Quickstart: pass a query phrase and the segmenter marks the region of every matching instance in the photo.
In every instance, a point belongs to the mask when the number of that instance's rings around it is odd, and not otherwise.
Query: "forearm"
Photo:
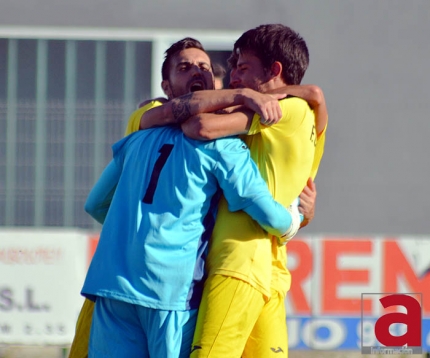
[[[289,229],[292,223],[292,219],[291,215],[282,205],[275,201],[270,197],[263,197],[254,202],[254,204],[244,209],[244,211],[260,224],[259,225],[269,233],[278,237],[279,237],[286,233]]]
[[[300,199],[299,205],[299,209],[300,213],[304,216],[304,220],[302,222],[300,227],[302,228],[306,226],[313,220],[315,213],[316,197],[317,195],[316,186],[312,179],[313,178],[309,178],[306,185],[303,190],[299,197]]]
[[[233,106],[241,105],[257,94],[249,89],[231,89],[227,90],[207,90],[195,92],[173,99],[161,106],[150,110],[144,113],[141,118],[140,125],[140,129],[150,128],[156,126],[160,126],[172,124],[181,124],[192,116],[203,113],[210,113]]]
[[[177,124],[180,124],[192,116],[203,113],[210,113],[233,106],[244,104],[246,100],[252,97],[253,90],[247,89],[228,89],[226,90],[209,90],[193,92],[187,95],[176,98],[172,100],[172,114],[175,119]]]
[[[167,101],[167,103],[157,107],[150,109],[146,111],[141,115],[140,120],[139,129],[145,129],[162,126],[173,124],[175,123],[174,119],[171,113],[171,103]]]
[[[322,90],[318,86],[312,85],[305,85],[301,86],[292,86],[296,88],[294,88],[292,93],[294,96],[294,91],[296,91],[302,95],[297,94],[296,96],[302,98],[307,101],[312,109],[314,110],[316,122],[317,135],[321,134],[327,124],[328,120],[328,114],[324,95]]]
[[[114,161],[112,160],[103,172],[100,178],[89,193],[84,207],[85,211],[101,224],[103,224],[111,203],[112,198],[115,192],[120,173]]]
[[[208,140],[242,134],[246,134],[249,130],[252,120],[253,113],[247,110],[243,110],[229,114],[214,114],[210,113],[206,114],[200,114],[192,117],[181,125],[181,127],[185,135],[191,138],[199,140]]]

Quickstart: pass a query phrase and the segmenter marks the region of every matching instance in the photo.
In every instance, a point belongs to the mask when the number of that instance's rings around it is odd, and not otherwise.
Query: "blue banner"
[[[289,342],[289,349],[294,350],[306,350],[310,349],[321,350],[361,350],[362,344],[367,347],[380,345],[376,341],[373,329],[375,320],[365,320],[362,328],[361,317],[306,317],[292,316],[287,319]],[[430,352],[430,318],[423,318],[422,323],[422,342],[423,352]],[[397,335],[402,335],[400,331]],[[363,343],[362,340],[362,331],[363,333]]]

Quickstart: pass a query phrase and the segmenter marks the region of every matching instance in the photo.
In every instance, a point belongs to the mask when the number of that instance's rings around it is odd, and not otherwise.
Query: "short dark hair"
[[[162,65],[162,80],[169,80],[169,74],[171,59],[178,53],[186,49],[192,48],[196,48],[201,50],[206,53],[207,53],[204,48],[202,44],[197,40],[190,37],[187,37],[183,39],[176,42],[169,47],[165,52],[165,56],[164,61]]]
[[[239,53],[249,52],[258,57],[261,61],[264,68],[268,70],[275,61],[279,61],[283,65],[282,77],[286,84],[293,85],[300,84],[309,65],[309,52],[305,40],[296,32],[287,26],[280,24],[266,24],[247,31],[241,35],[234,45],[233,53],[229,60],[229,65],[234,65]]]
[[[238,54],[233,50],[231,54],[227,60],[227,63],[230,70],[236,68],[237,66],[238,58]]]

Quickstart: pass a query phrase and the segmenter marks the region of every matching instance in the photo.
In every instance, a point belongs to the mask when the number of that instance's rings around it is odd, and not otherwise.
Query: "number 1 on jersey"
[[[160,174],[173,148],[173,144],[164,144],[159,151],[160,155],[155,163],[151,176],[147,189],[144,196],[142,200],[143,203],[152,204],[154,195],[158,182]]]

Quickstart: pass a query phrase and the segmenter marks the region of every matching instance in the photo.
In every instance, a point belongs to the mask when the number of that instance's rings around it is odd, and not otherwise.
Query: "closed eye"
[[[181,64],[177,67],[178,69],[178,71],[185,71],[189,70],[190,66],[191,68],[190,64],[183,63],[185,64]]]

